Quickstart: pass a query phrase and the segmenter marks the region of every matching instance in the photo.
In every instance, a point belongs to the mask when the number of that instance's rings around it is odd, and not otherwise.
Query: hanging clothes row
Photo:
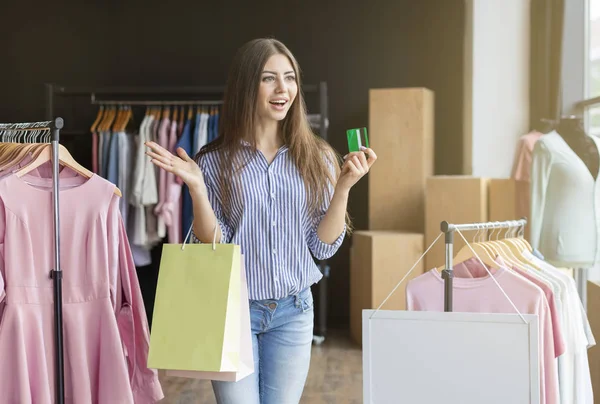
[[[209,102],[204,101],[199,105],[178,105],[148,106],[141,121],[136,121],[131,105],[101,105],[96,119],[91,128],[93,138],[92,145],[92,170],[119,187],[123,193],[120,209],[127,226],[127,232],[130,240],[136,266],[142,266],[151,264],[151,249],[165,240],[171,243],[181,243],[185,235],[183,229],[189,228],[193,215],[192,200],[186,185],[173,175],[159,169],[152,164],[145,154],[146,149],[145,142],[152,140],[174,154],[180,146],[187,154],[193,157],[204,145],[217,137],[219,121],[219,101]]]
[[[59,201],[60,267],[62,290],[62,319],[64,383],[64,403],[155,403],[164,398],[157,372],[147,368],[149,345],[149,328],[124,224],[118,207],[122,194],[116,186],[78,164],[64,146],[58,146],[59,175],[54,177],[52,151],[49,143],[31,143],[46,139],[43,128],[37,128],[23,136],[0,130],[0,199],[0,356],[0,403],[58,403],[56,384],[55,294],[50,270],[57,270],[55,258],[54,187],[58,188]]]
[[[539,358],[541,403],[548,404],[554,403],[589,404],[594,402],[587,350],[596,344],[587,316],[577,291],[574,279],[561,270],[545,260],[543,256],[521,237],[511,237],[504,239],[495,239],[490,233],[490,241],[474,242],[465,246],[454,255],[452,267],[454,276],[452,290],[453,312],[503,313],[515,314],[515,308],[522,314],[533,314],[539,317]],[[434,268],[411,280],[406,287],[407,311],[444,311],[444,282],[439,269]]]

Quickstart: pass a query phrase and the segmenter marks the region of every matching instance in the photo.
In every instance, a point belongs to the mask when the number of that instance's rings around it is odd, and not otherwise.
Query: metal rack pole
[[[446,221],[441,221],[441,231],[445,233],[445,268],[442,272],[442,277],[444,280],[444,312],[453,312],[453,294],[452,296],[453,288],[453,246],[454,230],[462,231],[509,228],[525,226],[527,222],[527,218],[522,218],[518,220],[493,222],[488,222],[464,224],[451,224]]]
[[[55,362],[56,384],[56,404],[64,404],[64,370],[63,347],[62,292],[62,270],[60,264],[60,230],[59,207],[59,131],[63,128],[64,123],[62,118],[56,118],[51,122],[52,140],[53,197],[54,227],[54,268],[51,272],[50,275],[53,280],[54,292],[55,332],[55,353],[56,357]]]

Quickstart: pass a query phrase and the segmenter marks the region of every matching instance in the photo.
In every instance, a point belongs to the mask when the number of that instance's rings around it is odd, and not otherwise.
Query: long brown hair
[[[302,91],[299,65],[290,50],[280,41],[270,38],[260,38],[248,42],[237,51],[230,69],[224,95],[223,105],[219,115],[219,126],[217,138],[203,147],[194,158],[198,163],[204,154],[213,151],[219,151],[219,186],[221,191],[223,208],[228,213],[232,198],[233,188],[239,189],[238,172],[248,163],[241,158],[242,140],[250,135],[251,143],[256,151],[255,125],[257,118],[256,106],[262,71],[269,58],[277,54],[285,55],[293,66],[298,86],[298,93],[286,116],[280,124],[283,139],[293,160],[303,179],[307,192],[309,209],[313,211],[331,198],[329,188],[334,189],[340,170],[340,156],[325,140],[313,133],[307,118],[306,106]],[[346,212],[347,233],[351,232],[351,220]]]

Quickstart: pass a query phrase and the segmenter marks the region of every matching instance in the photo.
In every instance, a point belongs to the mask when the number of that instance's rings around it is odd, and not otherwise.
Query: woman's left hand
[[[343,157],[345,161],[342,167],[340,175],[337,184],[337,188],[349,191],[351,187],[355,185],[364,175],[368,173],[371,167],[377,159],[377,156],[373,150],[369,148],[361,147],[362,151],[350,153]],[[368,156],[368,159],[365,155],[365,152]]]

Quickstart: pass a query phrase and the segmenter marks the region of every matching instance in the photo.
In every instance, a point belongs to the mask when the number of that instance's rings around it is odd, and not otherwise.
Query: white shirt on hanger
[[[561,286],[562,291],[560,295],[563,301],[562,331],[566,346],[565,353],[559,357],[559,387],[561,399],[561,403],[578,404],[593,403],[593,395],[587,349],[595,345],[595,340],[576,288],[574,280],[546,262],[537,258],[528,251],[523,251],[524,256],[539,266],[541,270],[537,271],[540,275],[557,280]]]

